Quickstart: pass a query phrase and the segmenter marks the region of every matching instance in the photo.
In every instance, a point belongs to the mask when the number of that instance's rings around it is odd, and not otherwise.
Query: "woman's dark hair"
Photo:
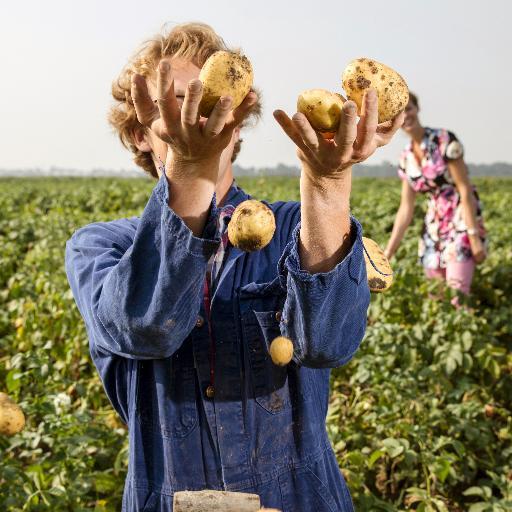
[[[418,96],[412,92],[410,90],[409,92],[409,101],[411,101],[414,105],[415,107],[419,109],[419,103]]]

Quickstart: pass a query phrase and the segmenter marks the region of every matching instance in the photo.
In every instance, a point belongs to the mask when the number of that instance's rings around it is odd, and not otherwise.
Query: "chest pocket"
[[[251,370],[251,380],[256,402],[268,412],[272,414],[277,414],[291,406],[288,378],[288,366],[277,366],[272,362],[269,352],[269,348],[273,339],[280,335],[279,322],[279,311],[272,311],[264,312],[250,311],[243,316],[242,328],[248,353],[248,357]]]
[[[196,371],[193,365],[192,353],[190,349],[191,344],[185,343],[172,357],[161,360],[138,361],[137,393],[137,417],[141,424],[167,438],[182,438],[186,436],[197,426],[198,418],[196,403]]]

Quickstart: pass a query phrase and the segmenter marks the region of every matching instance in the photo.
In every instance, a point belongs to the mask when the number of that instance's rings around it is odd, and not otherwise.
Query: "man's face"
[[[175,94],[180,108],[183,103],[187,86],[190,81],[199,77],[200,69],[193,63],[180,58],[171,58],[170,60],[174,83]],[[148,130],[149,140],[149,144],[152,150],[153,157],[159,176],[161,175],[160,168],[160,162],[165,162],[167,157],[167,152],[172,151],[167,144],[158,137],[150,130]],[[239,137],[239,130],[236,129],[229,144],[222,153],[220,161],[218,183],[225,177],[226,173],[231,171],[231,159],[235,144]],[[148,88],[152,99],[155,100],[157,96],[156,84],[148,80]]]

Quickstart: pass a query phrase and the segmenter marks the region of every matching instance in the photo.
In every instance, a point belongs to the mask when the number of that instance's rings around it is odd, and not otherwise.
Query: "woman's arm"
[[[484,261],[486,257],[485,248],[479,235],[475,199],[469,178],[466,165],[462,157],[455,160],[448,161],[448,169],[460,196],[464,219],[467,229],[474,234],[468,234],[471,246],[473,257],[476,263],[480,263]]]
[[[400,205],[396,216],[392,232],[386,248],[384,252],[388,259],[392,257],[396,252],[404,236],[406,231],[412,220],[414,212],[416,193],[411,187],[407,181],[402,180],[401,200]]]

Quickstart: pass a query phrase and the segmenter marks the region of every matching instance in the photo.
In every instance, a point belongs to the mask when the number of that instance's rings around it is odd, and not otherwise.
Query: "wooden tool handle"
[[[245,493],[221,491],[203,490],[205,491],[182,491],[174,493],[173,508],[174,512],[255,512],[259,511],[261,506],[259,495]]]

